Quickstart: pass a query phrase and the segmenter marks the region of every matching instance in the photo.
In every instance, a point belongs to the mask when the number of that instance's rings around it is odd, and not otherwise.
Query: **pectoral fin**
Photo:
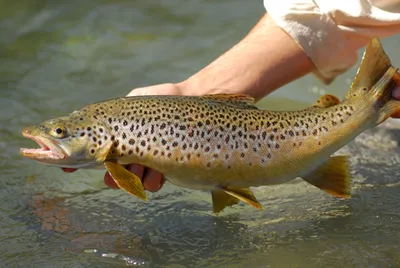
[[[229,194],[228,194],[222,190],[218,189],[216,189],[211,192],[212,196],[213,208],[213,210],[214,213],[218,213],[224,209],[226,207],[231,206],[238,203],[239,201],[239,199]]]
[[[347,156],[333,156],[324,164],[307,176],[303,177],[304,180],[326,192],[336,197],[346,198],[350,198],[350,178],[348,161]]]
[[[148,200],[142,183],[139,177],[125,169],[124,167],[116,163],[112,162],[104,162],[104,165],[111,176],[119,187],[129,193],[145,201]]]
[[[102,163],[107,159],[107,155],[108,155],[111,148],[113,144],[114,143],[110,140],[107,140],[100,148],[97,152],[95,156],[97,163]]]
[[[220,189],[224,191],[224,192],[240,200],[249,204],[258,209],[262,210],[264,209],[263,207],[258,201],[253,194],[250,189],[246,188],[238,188],[230,187],[226,187]]]

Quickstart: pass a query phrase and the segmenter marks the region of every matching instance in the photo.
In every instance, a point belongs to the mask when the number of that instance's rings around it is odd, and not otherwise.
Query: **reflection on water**
[[[150,202],[143,203],[122,192],[109,189],[102,182],[102,172],[82,170],[68,175],[55,168],[46,167],[21,158],[18,153],[19,148],[32,145],[31,141],[21,138],[20,133],[23,126],[71,111],[88,103],[124,95],[133,87],[184,79],[202,67],[241,38],[263,13],[261,1],[190,1],[174,0],[157,4],[146,1],[20,1],[0,0],[0,104],[2,111],[0,115],[0,167],[2,171],[0,182],[0,262],[2,266],[65,267],[122,267],[126,266],[213,267],[229,266],[236,267],[364,267],[368,266],[385,267],[400,265],[399,244],[400,237],[399,184],[399,123],[391,121],[378,128],[366,132],[340,152],[351,155],[353,175],[353,198],[349,200],[334,199],[300,180],[283,185],[255,188],[255,193],[266,209],[261,212],[243,204],[226,210],[217,217],[211,214],[210,193],[178,188],[168,184],[158,193],[150,194]],[[328,92],[343,97],[355,72],[354,68],[327,87],[309,76],[288,85],[260,103],[261,107],[273,109],[297,109],[314,102],[318,95]],[[385,40],[384,45],[394,64],[400,67],[400,57],[398,51],[399,35]]]

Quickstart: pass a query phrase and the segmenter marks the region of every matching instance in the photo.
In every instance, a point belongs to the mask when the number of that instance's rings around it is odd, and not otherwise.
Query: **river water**
[[[0,267],[124,267],[130,264],[151,267],[400,267],[400,183],[399,122],[393,120],[366,132],[340,151],[351,156],[353,198],[349,200],[335,199],[299,179],[284,185],[254,189],[255,194],[266,209],[260,212],[244,204],[226,210],[217,217],[212,215],[210,193],[179,188],[168,184],[158,193],[149,194],[150,203],[143,203],[123,192],[110,189],[103,184],[103,172],[81,170],[73,174],[67,174],[56,168],[44,166],[19,156],[19,147],[31,147],[33,143],[19,134],[24,126],[67,113],[89,103],[125,95],[134,87],[184,79],[204,66],[243,37],[264,12],[261,1],[219,0],[188,1],[178,0],[162,1],[92,0],[80,1],[0,0],[0,169]],[[260,107],[272,109],[297,109],[313,103],[318,96],[327,92],[343,97],[357,69],[353,68],[326,87],[310,75],[286,86],[259,103]],[[394,65],[400,66],[400,35],[383,39],[383,44]]]

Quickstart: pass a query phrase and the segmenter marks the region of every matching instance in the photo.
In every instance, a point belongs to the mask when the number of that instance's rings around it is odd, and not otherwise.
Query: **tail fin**
[[[381,115],[377,123],[380,123],[389,117],[398,113],[400,116],[400,101],[396,99],[392,96],[392,92],[396,87],[400,87],[400,75],[392,65],[388,57],[384,51],[378,38],[374,37],[368,45],[365,51],[359,68],[356,76],[345,99],[353,98],[362,95],[366,95],[379,106],[382,107]]]
[[[391,63],[388,57],[384,51],[380,42],[378,38],[374,37],[370,42],[367,47],[365,51],[359,68],[357,74],[352,83],[349,91],[346,98],[353,97],[356,95],[365,94],[364,91],[369,91],[384,77],[386,73],[391,67]]]

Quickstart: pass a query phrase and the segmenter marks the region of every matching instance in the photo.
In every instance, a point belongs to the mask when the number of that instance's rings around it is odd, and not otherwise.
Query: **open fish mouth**
[[[36,142],[40,147],[41,148],[22,148],[20,149],[20,153],[22,156],[37,160],[47,160],[45,159],[54,160],[58,160],[66,158],[66,154],[62,148],[55,144],[55,141],[31,135],[31,134],[27,133],[27,131],[23,131],[22,134],[24,137],[29,138]]]

